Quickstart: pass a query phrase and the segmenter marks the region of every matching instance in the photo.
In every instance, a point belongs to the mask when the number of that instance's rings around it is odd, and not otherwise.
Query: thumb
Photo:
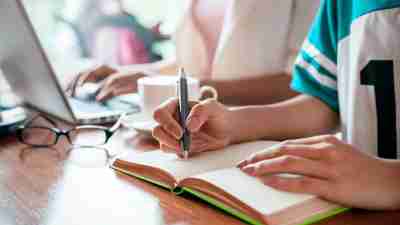
[[[218,104],[216,100],[212,100],[211,99],[201,102],[193,107],[187,119],[186,125],[190,132],[195,132],[199,131],[202,126],[209,120],[209,118],[213,116],[217,111]]]

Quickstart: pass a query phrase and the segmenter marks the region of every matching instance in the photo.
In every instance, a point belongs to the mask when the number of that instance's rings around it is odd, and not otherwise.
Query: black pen
[[[183,68],[179,68],[179,78],[177,88],[178,97],[179,105],[179,122],[181,126],[183,129],[183,133],[182,137],[180,141],[181,149],[183,153],[184,159],[187,159],[189,155],[190,143],[190,133],[188,129],[186,127],[186,121],[190,111],[189,110],[188,91],[187,80],[186,75]]]

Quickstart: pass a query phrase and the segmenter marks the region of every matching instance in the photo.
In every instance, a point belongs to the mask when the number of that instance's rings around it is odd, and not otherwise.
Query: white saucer
[[[134,113],[136,114],[127,115],[127,116],[123,118],[121,122],[123,126],[127,128],[136,130],[139,133],[148,135],[152,135],[152,130],[159,124],[153,120],[149,120],[144,114],[140,113]]]
[[[132,124],[132,128],[136,130],[139,133],[149,135],[151,136],[152,134],[153,129],[159,124],[153,121],[145,121],[143,122],[136,122]]]

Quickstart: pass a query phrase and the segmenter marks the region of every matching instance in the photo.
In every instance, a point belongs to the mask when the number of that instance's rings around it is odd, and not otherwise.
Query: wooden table
[[[68,151],[68,143],[64,140],[52,149],[32,149],[18,143],[15,137],[0,137],[0,225],[113,225],[132,225],[136,224],[153,225],[189,225],[196,224],[235,225],[244,224],[238,220],[208,206],[200,202],[175,196],[167,191],[125,175],[117,174],[107,167],[104,152],[100,151]],[[400,224],[400,212],[372,212],[357,210],[352,211],[319,223],[326,225],[355,225]],[[157,144],[153,140],[137,135],[134,131],[120,130],[108,145],[112,155],[125,151],[147,151],[155,148]]]

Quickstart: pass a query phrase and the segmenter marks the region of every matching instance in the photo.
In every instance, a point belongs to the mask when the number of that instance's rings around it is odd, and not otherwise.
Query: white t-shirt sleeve
[[[305,1],[293,0],[293,4],[292,21],[289,40],[291,49],[298,50],[301,48],[302,44],[306,37],[312,23],[314,19],[320,4],[320,0],[307,0]]]

